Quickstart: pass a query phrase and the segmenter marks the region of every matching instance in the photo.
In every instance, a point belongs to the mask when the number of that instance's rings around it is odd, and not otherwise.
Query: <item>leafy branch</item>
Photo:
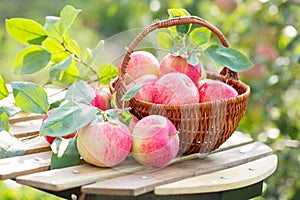
[[[189,64],[194,65],[199,62],[198,57],[203,53],[212,61],[217,64],[223,67],[227,67],[233,71],[240,72],[248,69],[254,66],[253,65],[244,54],[237,50],[232,48],[226,48],[217,44],[208,45],[211,35],[211,31],[205,27],[201,27],[192,29],[192,24],[185,24],[181,25],[173,26],[168,28],[168,32],[158,32],[158,42],[161,47],[168,50],[172,55],[176,56],[180,56],[187,57]],[[187,16],[191,15],[184,9],[168,9],[168,13],[171,18]]]

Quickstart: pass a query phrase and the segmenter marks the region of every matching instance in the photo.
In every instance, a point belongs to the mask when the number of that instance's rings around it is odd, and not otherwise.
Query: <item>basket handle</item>
[[[159,21],[145,28],[144,31],[139,34],[131,43],[128,48],[124,57],[121,62],[121,76],[126,73],[126,69],[131,55],[135,48],[142,39],[151,32],[157,29],[166,28],[177,25],[188,24],[192,23],[193,24],[198,24],[207,28],[211,30],[218,38],[221,44],[225,47],[229,47],[229,44],[221,31],[213,25],[208,22],[207,21],[196,16],[183,16],[185,17],[180,17],[167,19],[165,20]],[[238,80],[238,76],[237,72],[231,71],[229,68],[225,67],[221,70],[220,74],[224,76],[228,79],[233,79]]]

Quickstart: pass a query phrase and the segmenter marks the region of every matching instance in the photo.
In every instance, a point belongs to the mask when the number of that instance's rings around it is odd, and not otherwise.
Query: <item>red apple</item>
[[[51,145],[56,138],[57,137],[45,135],[44,137],[47,142]],[[46,115],[45,114],[42,120],[43,123],[48,117],[49,117],[52,112],[54,112],[55,108],[54,108],[50,110],[49,110]],[[76,136],[76,132],[72,133],[68,135],[62,137],[66,139],[77,137]]]
[[[231,98],[238,96],[238,92],[231,86],[223,82],[217,80],[205,79],[200,81],[198,91],[199,89],[199,102],[209,102],[226,99]]]
[[[111,103],[112,95],[109,89],[110,88],[102,87],[95,87],[95,92],[96,96],[94,98],[91,102],[91,106],[92,105],[104,111],[110,108],[111,108]]]
[[[164,75],[168,73],[176,72],[180,72],[185,74],[190,77],[193,82],[196,83],[198,82],[201,76],[202,72],[201,66],[199,62],[195,65],[188,64],[188,62],[187,57],[179,56],[175,56],[171,54],[167,54],[162,60],[160,64],[160,75]]]
[[[155,83],[153,87],[152,97],[152,101],[153,103],[162,104],[174,105],[189,104],[198,103],[199,101],[199,95],[198,90],[196,86],[192,80],[186,75],[182,73],[177,72],[175,73],[169,73],[164,75],[158,79]]]
[[[132,53],[126,69],[128,74],[132,77],[131,78],[135,80],[142,76],[146,74],[152,74],[158,76],[159,76],[159,62],[155,56],[151,53],[146,51],[136,51]],[[119,66],[118,69],[118,73],[120,76],[121,72],[121,66]]]
[[[170,163],[176,156],[178,152],[179,148],[179,138],[177,133],[176,128],[173,124],[168,118],[158,115],[149,115],[138,122],[135,127],[132,134],[133,138],[132,155],[140,164],[151,167],[162,167]]]
[[[77,146],[79,153],[84,160],[88,163],[101,167],[112,167],[119,164],[127,157],[130,152],[132,144],[132,137],[129,128],[125,124],[121,123],[118,124],[107,121],[100,122],[96,121],[83,128],[78,131]]]
[[[131,82],[131,83],[127,85],[127,89],[129,89],[135,86],[136,85],[140,84],[144,85],[142,87],[135,96],[136,99],[149,102],[152,102],[152,92],[153,86],[158,79],[158,76],[149,74],[148,75],[144,75],[136,80],[135,82]]]

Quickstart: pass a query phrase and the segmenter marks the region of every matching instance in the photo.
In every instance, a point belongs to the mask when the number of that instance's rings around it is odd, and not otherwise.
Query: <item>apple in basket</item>
[[[125,124],[121,123],[115,123],[108,121],[95,121],[78,131],[77,144],[78,151],[82,158],[88,163],[101,167],[112,167],[119,164],[127,157],[130,152],[132,144],[132,137],[129,128]]]
[[[44,137],[47,142],[51,145],[56,138],[57,137],[45,135]],[[43,119],[42,117],[42,122],[44,122],[51,114],[52,113],[55,111],[55,108],[53,108],[49,110],[46,115],[44,115]],[[70,138],[74,138],[76,136],[76,132],[72,133],[68,135],[62,137],[66,139]]]
[[[159,115],[150,115],[143,118],[136,124],[132,134],[133,140],[132,150],[131,152],[133,157],[141,164],[147,166],[156,168],[165,166],[171,162],[176,156],[179,150],[179,137],[176,128],[171,121],[167,118],[163,116]]]
[[[190,77],[193,82],[196,83],[198,82],[200,78],[202,73],[202,69],[199,61],[197,59],[197,63],[194,65],[189,64],[186,56],[179,56],[181,55],[175,56],[171,54],[167,54],[161,61],[159,71],[160,69],[160,74],[162,75],[173,72],[180,72],[185,74]]]
[[[199,94],[199,102],[209,102],[231,98],[238,96],[238,92],[231,86],[221,81],[209,79],[204,79],[200,81],[199,82],[199,88],[198,86]]]
[[[153,87],[152,96],[152,102],[154,103],[161,104],[176,105],[189,104],[198,103],[199,101],[199,95],[198,90],[196,86],[192,80],[186,75],[182,73],[178,72],[173,72],[175,73],[169,73],[162,76],[156,81]]]
[[[93,89],[95,89],[95,95],[96,95],[92,101],[91,100],[91,105],[92,105],[104,111],[111,108],[111,103],[112,95],[109,89],[109,88],[98,86],[97,86]]]
[[[135,80],[142,76],[146,74],[152,74],[158,76],[159,74],[159,62],[155,56],[151,53],[146,51],[135,51],[130,55],[130,59],[129,61],[126,69],[131,78]],[[118,71],[119,76],[121,73],[121,67],[119,64]]]
[[[136,85],[142,84],[142,86],[140,90],[139,90],[135,96],[136,99],[145,101],[150,102],[152,102],[152,94],[153,86],[158,79],[158,76],[151,74],[146,74],[148,75],[144,75],[136,80],[135,82],[131,82],[131,83],[127,85],[127,89],[130,89]]]

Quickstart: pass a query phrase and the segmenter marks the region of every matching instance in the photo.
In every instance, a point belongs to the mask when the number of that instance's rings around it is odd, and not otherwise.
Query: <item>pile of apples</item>
[[[127,67],[127,72],[133,80],[130,84],[126,85],[128,90],[138,85],[142,85],[141,89],[138,92],[135,97],[136,99],[157,104],[176,105],[210,102],[234,97],[238,96],[238,92],[231,86],[221,81],[203,78],[204,71],[199,62],[193,65],[189,64],[187,57],[168,54],[162,59],[160,63],[154,55],[145,51],[136,51],[131,54],[131,58]]]
[[[125,123],[122,117],[122,112],[125,110],[111,108],[112,95],[108,88],[100,87],[95,87],[95,98],[90,102],[91,106],[95,106],[103,113],[102,120],[96,120],[72,134],[65,136],[65,138],[77,137],[77,148],[79,153],[84,160],[89,163],[101,167],[112,167],[122,163],[130,153],[136,161],[144,166],[158,168],[168,165],[177,155],[179,150],[179,136],[175,126],[168,118],[158,115],[150,115],[139,120],[133,114],[129,123]],[[131,54],[131,58],[127,67],[127,72],[133,81],[127,85],[128,89],[132,88],[141,84],[143,85],[134,98],[144,101],[160,104],[176,105],[197,103],[202,102],[207,102],[234,97],[238,95],[237,91],[232,87],[220,81],[201,78],[204,72],[199,63],[195,65],[188,64],[187,58],[180,56],[166,55],[160,63],[154,55],[145,51],[136,51]],[[45,139],[51,144],[55,138],[50,136],[45,136]],[[53,110],[50,110],[43,120],[46,120]]]

